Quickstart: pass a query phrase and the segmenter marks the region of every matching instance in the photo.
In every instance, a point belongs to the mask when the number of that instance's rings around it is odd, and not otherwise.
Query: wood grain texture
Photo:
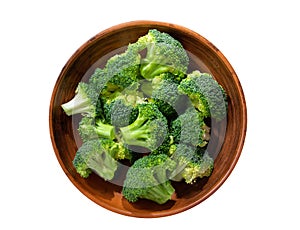
[[[50,105],[49,116],[50,134],[55,154],[63,170],[72,183],[88,198],[107,209],[125,215],[139,217],[158,217],[172,215],[186,210],[202,202],[214,193],[226,180],[235,166],[241,153],[246,135],[247,119],[246,104],[242,88],[234,70],[228,61],[218,49],[201,35],[181,26],[163,22],[145,21],[135,21],[117,25],[99,33],[84,44],[73,54],[62,70],[54,87]],[[158,205],[146,200],[141,200],[133,204],[124,199],[121,194],[122,187],[120,185],[127,167],[121,167],[118,173],[114,183],[106,182],[97,176],[92,174],[88,179],[81,178],[76,172],[72,164],[73,158],[81,142],[76,129],[80,116],[67,117],[60,105],[70,100],[74,95],[78,82],[87,78],[97,66],[103,66],[107,59],[130,43],[136,41],[138,37],[147,33],[151,27],[166,32],[180,41],[188,52],[191,60],[189,70],[199,69],[205,72],[210,72],[224,88],[228,94],[229,99],[227,120],[220,123],[213,124],[214,134],[210,146],[215,158],[215,169],[209,178],[203,179],[192,185],[187,185],[183,183],[173,183],[177,193],[175,199],[163,205]]]

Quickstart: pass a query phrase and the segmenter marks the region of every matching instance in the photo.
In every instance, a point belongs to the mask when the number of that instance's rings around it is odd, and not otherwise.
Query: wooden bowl
[[[151,21],[133,21],[114,26],[101,32],[82,45],[70,58],[62,70],[54,87],[50,105],[50,114],[49,118],[51,139],[56,156],[62,168],[72,183],[87,197],[101,206],[111,211],[128,216],[143,217],[159,217],[171,215],[187,210],[197,205],[213,194],[226,180],[235,166],[241,153],[246,133],[247,120],[246,105],[242,88],[234,69],[220,51],[209,41],[197,33],[181,26],[168,23]],[[79,116],[68,117],[62,109],[60,105],[73,98],[78,82],[87,78],[97,66],[103,66],[109,57],[123,50],[129,43],[134,42],[141,36],[147,33],[151,27],[166,32],[181,42],[189,54],[191,61],[189,70],[198,69],[204,72],[210,72],[224,88],[228,94],[228,112],[226,121],[216,124],[212,128],[212,139],[208,145],[215,159],[215,165],[213,173],[209,178],[203,179],[192,185],[187,185],[183,182],[173,183],[176,190],[176,197],[163,205],[159,205],[147,200],[141,200],[135,203],[130,203],[121,196],[122,185],[116,181],[113,183],[105,181],[93,174],[88,179],[83,179],[76,172],[72,164],[73,158],[81,142],[76,129],[79,120]],[[124,175],[119,175],[120,182],[124,179]]]

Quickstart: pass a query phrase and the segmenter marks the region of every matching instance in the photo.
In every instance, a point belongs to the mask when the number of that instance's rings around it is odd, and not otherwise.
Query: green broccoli
[[[92,86],[84,82],[80,82],[77,87],[75,91],[75,95],[72,99],[65,103],[61,105],[61,106],[67,115],[69,116],[73,115],[78,114],[86,115],[94,117],[95,116],[97,100],[98,100],[99,93],[96,92]]]
[[[101,142],[104,149],[116,160],[122,160],[126,159],[131,160],[132,157],[131,152],[122,142],[118,142],[110,139],[101,139]]]
[[[109,124],[107,124],[103,123],[100,119],[96,119],[92,117],[82,117],[81,121],[79,123],[78,131],[81,138],[84,142],[92,139],[103,138],[111,139],[111,140],[115,139],[115,127]]]
[[[107,89],[107,85],[108,79],[106,72],[102,69],[96,68],[94,72],[87,83],[85,82],[79,82],[79,83],[75,91],[75,95],[72,99],[65,103],[61,105],[63,109],[68,116],[79,114],[86,116],[94,117],[98,116],[102,114],[101,105],[99,98],[102,90]]]
[[[99,79],[100,82],[106,81],[106,85],[101,92],[102,97],[109,97],[116,92],[119,92],[131,85],[138,80],[140,72],[140,57],[139,53],[135,52],[128,46],[127,50],[121,54],[117,54],[111,57],[107,62],[104,69],[106,75],[104,79]]]
[[[157,155],[148,155],[141,158],[135,161],[133,165],[128,170],[123,186],[122,193],[125,198],[130,202],[135,202],[140,199],[147,199],[155,202],[159,204],[163,204],[170,200],[172,195],[175,191],[169,179],[169,173],[173,171],[176,167],[176,163],[170,159],[167,155],[163,154],[159,154]]]
[[[210,138],[210,129],[205,123],[202,114],[193,107],[189,107],[185,112],[180,115],[174,120],[171,121],[170,128],[170,136],[172,136],[175,143],[181,143],[194,146],[198,146],[202,147],[206,145],[208,142]]]
[[[188,98],[185,97],[179,93],[178,88],[179,84],[173,81],[175,75],[174,75],[170,73],[163,73],[153,78],[152,83],[152,88],[151,101],[156,104],[158,108],[169,120],[174,118],[178,115],[176,114],[181,114],[186,108],[189,103]]]
[[[137,104],[138,114],[136,120],[129,125],[121,128],[120,129],[121,140],[125,143],[130,146],[138,146],[147,149],[151,151],[155,150],[164,140],[168,131],[168,127],[167,120],[163,115],[158,109],[155,104],[151,103],[145,103]]]
[[[82,140],[82,144],[75,154],[72,163],[76,171],[81,177],[86,178],[93,172],[102,178],[111,182],[115,178],[120,179],[118,173],[124,172],[119,167],[123,162],[127,171],[122,190],[123,197],[130,202],[135,202],[142,198],[162,204],[170,200],[175,190],[171,183],[175,181],[183,181],[188,184],[195,183],[197,179],[210,176],[214,167],[214,160],[209,154],[207,145],[210,138],[210,122],[220,121],[226,117],[227,111],[227,94],[220,84],[214,79],[212,75],[195,70],[188,74],[189,60],[189,55],[180,42],[166,32],[161,32],[156,29],[150,29],[148,33],[126,47],[121,48],[124,52],[112,55],[102,67],[96,67],[89,78],[83,77],[82,81],[78,84],[73,98],[60,106],[68,116],[80,114],[81,118],[78,125],[78,133]]]
[[[149,153],[153,155],[161,154],[165,154],[169,156],[171,156],[174,152],[174,147],[176,147],[174,142],[174,138],[173,137],[168,134],[170,133],[168,133],[165,139],[158,148],[157,148]]]
[[[138,90],[139,83],[137,82],[123,90],[119,95],[112,99],[107,100],[103,107],[103,109],[105,116],[105,120],[110,124],[116,127],[123,127],[128,125],[132,123],[137,117],[138,113],[138,109],[136,109],[136,105],[144,102],[144,100],[143,96]]]
[[[81,147],[77,151],[73,160],[73,164],[77,172],[81,177],[86,178],[93,172],[100,176],[105,180],[109,180],[113,179],[113,178],[118,166],[118,162],[111,156],[109,151],[104,147],[102,141],[99,139],[94,139],[83,143]]]
[[[189,74],[188,74],[186,78],[181,81],[178,90],[183,94],[187,95],[190,99],[195,108],[196,108],[202,113],[204,117],[209,117],[214,118],[219,121],[226,117],[227,109],[227,97],[225,92],[221,85],[219,85],[217,81],[210,74],[206,73],[201,73],[197,70]]]
[[[174,160],[177,164],[175,169],[170,176],[170,179],[174,181],[180,181],[184,180],[187,184],[191,184],[195,182],[197,178],[201,178],[210,176],[213,170],[214,165],[214,161],[212,157],[211,158],[206,150],[201,157],[197,152],[195,147],[190,146],[182,144],[177,144],[174,152],[170,159]]]
[[[189,62],[189,59],[186,51],[180,42],[171,36],[167,33],[159,31],[155,29],[150,29],[147,34],[139,38],[136,43],[131,44],[132,47],[137,47],[133,50],[143,51],[141,50],[146,50],[146,55],[141,60],[141,69],[140,71],[142,76],[147,79],[151,79],[156,76],[164,72],[169,72],[173,73],[179,77],[179,78],[183,77],[187,70]]]
[[[137,117],[138,112],[131,103],[127,101],[125,97],[121,96],[120,96],[110,101],[112,102],[104,104],[104,109],[106,121],[110,124],[117,127],[123,127],[128,125],[132,123]]]
[[[113,87],[110,89],[109,90],[108,82],[110,79],[107,73],[107,70],[105,69],[100,68],[96,68],[93,73],[90,77],[88,81],[88,84],[93,87],[93,90],[98,93],[98,98],[96,99],[99,99],[100,93],[103,91],[110,91],[114,90],[112,88],[116,88],[117,87]]]

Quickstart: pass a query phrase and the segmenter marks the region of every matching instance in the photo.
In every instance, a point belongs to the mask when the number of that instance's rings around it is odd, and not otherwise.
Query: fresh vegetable
[[[179,79],[183,77],[187,70],[189,62],[189,59],[186,51],[180,42],[171,36],[167,33],[161,32],[155,29],[151,29],[146,35],[139,38],[137,42],[132,45],[134,47],[139,51],[146,50],[146,54],[144,58],[142,58],[140,71],[142,76],[146,79],[151,79],[156,76],[162,73],[169,72],[177,75]]]
[[[201,178],[210,176],[213,170],[214,162],[213,158],[209,156],[208,152],[205,152],[202,156],[198,155],[195,147],[190,146],[182,144],[178,144],[171,158],[173,160],[177,163],[176,167],[171,176],[170,175],[171,180],[178,181],[184,180],[187,184],[191,184],[195,182],[197,178]]]
[[[164,140],[168,131],[168,127],[167,120],[159,110],[154,103],[142,103],[137,105],[138,113],[136,120],[129,125],[124,127],[120,127],[120,134],[122,141],[128,145],[138,146],[140,147],[149,149],[151,151],[155,150]]]
[[[111,154],[112,150],[105,148],[102,141],[99,139],[94,139],[84,142],[83,145],[77,151],[73,161],[73,164],[76,170],[82,177],[86,178],[93,172],[94,172],[105,180],[109,180],[113,179],[115,172],[117,169],[118,165],[117,161],[113,158]]]
[[[188,104],[187,98],[180,94],[178,90],[179,85],[175,79],[175,75],[170,73],[163,73],[153,78],[151,85],[151,100],[155,103],[158,108],[169,120],[175,118],[179,114],[183,112]]]
[[[170,35],[152,28],[146,34],[127,46],[125,50],[109,58],[103,67],[96,67],[90,78],[80,82],[76,88],[74,97],[60,106],[68,116],[79,115],[78,133],[83,143],[78,149],[73,160],[73,165],[76,171],[81,177],[86,178],[93,172],[105,180],[113,181],[119,166],[124,163],[128,169],[123,184],[122,195],[130,202],[136,202],[140,199],[147,199],[162,205],[172,199],[172,195],[176,192],[173,185],[178,182],[192,184],[204,177],[208,177],[213,173],[214,161],[207,149],[211,136],[212,121],[218,122],[226,119],[227,109],[227,95],[224,89],[214,78],[211,74],[203,73],[198,70],[189,71],[189,56],[181,43]]]
[[[77,114],[81,114],[90,116],[94,117],[95,116],[97,100],[98,100],[97,96],[98,96],[94,89],[91,85],[87,84],[84,82],[80,82],[77,87],[75,92],[75,96],[69,101],[61,105],[63,109],[68,116]]]
[[[133,165],[129,169],[127,173],[125,181],[123,186],[122,193],[127,200],[131,202],[135,202],[140,199],[146,199],[151,200],[159,204],[162,204],[170,200],[172,195],[175,191],[169,179],[169,173],[174,170],[176,163],[163,153],[158,155],[151,155],[145,156],[135,161]]]
[[[178,116],[175,120],[171,121],[170,130],[170,135],[172,136],[175,143],[183,143],[188,145],[204,147],[207,144],[210,138],[210,128],[206,125],[202,114],[193,107],[189,107],[185,112]]]
[[[178,88],[180,93],[187,95],[190,99],[195,108],[199,110],[203,115],[205,117],[210,117],[214,118],[219,121],[225,118],[227,111],[227,102],[226,98],[227,96],[224,90],[213,77],[211,74],[206,73],[202,73],[197,70],[189,74],[188,74],[186,78],[181,81]]]

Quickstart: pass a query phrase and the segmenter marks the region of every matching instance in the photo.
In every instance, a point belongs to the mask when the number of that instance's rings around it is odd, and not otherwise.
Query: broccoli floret
[[[104,149],[116,160],[122,160],[126,159],[131,160],[132,157],[131,152],[122,142],[118,142],[110,139],[101,139],[101,142]]]
[[[219,85],[217,81],[210,74],[206,73],[201,73],[197,70],[189,74],[188,74],[186,78],[181,81],[178,90],[183,94],[187,95],[190,99],[193,105],[206,117],[211,117],[217,120],[221,120],[226,117],[227,109],[227,97],[225,92],[221,85]]]
[[[175,143],[181,143],[194,146],[198,146],[202,147],[206,145],[208,142],[210,138],[210,129],[205,123],[202,114],[193,107],[189,107],[185,112],[178,116],[175,120],[171,121],[170,128],[170,134],[173,138]]]
[[[191,184],[195,182],[197,178],[201,178],[210,176],[213,170],[214,164],[214,160],[209,155],[207,151],[201,156],[197,154],[195,147],[189,146],[182,144],[178,144],[175,151],[171,157],[177,164],[176,169],[172,173],[170,177],[172,181],[180,181],[184,180],[187,184]]]
[[[115,55],[108,59],[104,68],[96,68],[94,72],[91,76],[89,80],[89,85],[93,86],[93,88],[98,94],[103,99],[111,99],[119,95],[119,93],[127,87],[136,82],[140,75],[140,54],[132,49],[128,46],[127,50],[122,53]]]
[[[79,114],[91,116],[95,116],[97,99],[99,95],[94,89],[92,86],[84,82],[80,82],[77,87],[75,91],[75,95],[72,99],[65,103],[61,105],[61,106],[65,112],[68,116]]]
[[[175,74],[179,76],[179,78],[183,77],[186,72],[189,63],[189,59],[186,51],[180,42],[171,36],[167,33],[159,31],[155,29],[150,29],[147,34],[139,38],[137,42],[131,45],[138,48],[135,48],[140,51],[146,49],[146,53],[145,57],[141,61],[141,75],[147,79],[151,79],[156,76],[164,72],[170,72]]]
[[[104,91],[111,91],[114,89],[109,89],[108,85],[109,77],[106,70],[105,69],[97,68],[93,71],[95,72],[90,76],[88,83],[88,84],[92,86],[94,91],[98,93],[98,95],[97,101],[99,97],[101,92]]]
[[[156,104],[158,108],[163,114],[165,116],[169,119],[172,119],[178,115],[176,114],[181,114],[186,108],[186,107],[189,103],[188,98],[187,98],[179,93],[178,88],[179,85],[173,81],[174,77],[173,78],[174,75],[170,73],[163,73],[153,78],[152,83],[152,89],[151,100]]]
[[[105,138],[112,140],[115,138],[115,130],[114,126],[107,124],[103,123],[100,119],[96,119],[92,117],[82,117],[81,121],[79,123],[78,131],[81,138],[84,142],[89,140],[96,139],[100,137]]]
[[[130,202],[135,202],[140,199],[147,199],[155,202],[159,204],[165,203],[170,200],[172,195],[175,191],[169,179],[169,173],[173,171],[176,165],[176,163],[170,159],[167,155],[163,154],[157,155],[148,155],[141,158],[135,161],[133,165],[129,168],[128,172],[127,172],[122,191],[123,196]]]
[[[104,112],[106,121],[110,124],[117,127],[122,127],[126,126],[130,124],[136,119],[138,114],[138,110],[136,107],[137,104],[145,102],[143,96],[138,90],[139,83],[137,82],[132,85],[124,90],[116,97],[112,99],[106,101],[106,102],[103,107]]]
[[[132,84],[137,81],[140,73],[140,57],[139,53],[133,51],[132,49],[128,48],[125,52],[112,56],[107,62],[104,69],[106,76],[107,81],[106,86],[101,92],[101,95],[106,97],[117,91],[121,91]]]
[[[104,106],[105,117],[107,122],[112,125],[118,127],[123,127],[128,125],[132,123],[137,117],[138,112],[130,102],[129,104],[125,97],[121,96],[114,99],[109,103],[106,103]]]
[[[165,154],[169,156],[171,156],[174,152],[174,142],[173,137],[168,134],[165,139],[159,147],[151,152],[150,154],[154,155],[161,154]]]
[[[116,160],[111,156],[109,151],[105,148],[104,148],[103,144],[100,139],[94,139],[83,143],[81,147],[77,151],[75,156],[73,160],[73,164],[77,172],[81,177],[86,178],[93,172],[100,176],[105,180],[109,180],[113,179],[116,169],[117,171],[118,164]]]
[[[147,149],[151,151],[155,150],[164,140],[168,131],[168,127],[167,120],[163,115],[153,103],[141,103],[136,106],[138,110],[138,115],[136,120],[129,125],[124,127],[120,127],[120,132],[121,138],[123,142],[130,146],[138,146]]]
[[[69,101],[61,105],[61,106],[68,116],[72,115],[79,114],[86,116],[94,117],[98,116],[102,116],[101,104],[99,99],[101,91],[113,91],[117,87],[109,88],[108,83],[108,76],[105,70],[100,68],[96,68],[94,72],[91,76],[88,82],[79,82],[79,83],[75,91],[75,96]]]

